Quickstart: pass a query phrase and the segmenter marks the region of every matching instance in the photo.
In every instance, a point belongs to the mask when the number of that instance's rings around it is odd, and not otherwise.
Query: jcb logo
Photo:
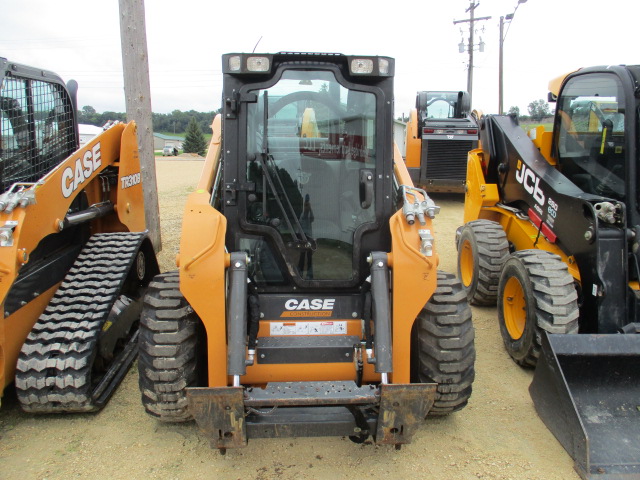
[[[535,200],[539,205],[544,206],[545,200],[544,194],[539,186],[540,178],[529,168],[520,161],[519,159],[517,163],[517,168],[515,176],[517,181],[522,184],[525,190],[532,195]]]

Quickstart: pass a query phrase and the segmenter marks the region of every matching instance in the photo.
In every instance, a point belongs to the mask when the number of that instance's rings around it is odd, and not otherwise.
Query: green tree
[[[535,122],[540,122],[543,118],[551,115],[549,105],[544,99],[540,99],[531,102],[528,106],[528,111],[532,120]]]
[[[185,153],[196,153],[204,156],[206,148],[206,142],[201,129],[195,117],[192,117],[187,127],[185,141],[183,144],[183,149]]]
[[[518,119],[520,116],[520,110],[518,106],[511,106],[508,111],[508,115],[515,115]]]

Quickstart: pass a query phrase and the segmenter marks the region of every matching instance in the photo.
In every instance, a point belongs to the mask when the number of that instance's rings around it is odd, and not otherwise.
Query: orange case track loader
[[[142,184],[135,124],[116,124],[78,149],[75,96],[77,84],[73,80],[68,88],[55,73],[0,60],[1,182],[0,209],[0,295],[3,315],[0,330],[0,384],[3,389],[15,380],[18,400],[25,411],[41,413],[91,411],[102,408],[136,357],[137,328],[143,293],[151,278],[159,272],[154,252],[146,232]]]

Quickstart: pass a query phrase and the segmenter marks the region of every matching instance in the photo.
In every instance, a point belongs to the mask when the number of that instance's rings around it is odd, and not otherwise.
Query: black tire
[[[543,250],[522,250],[512,254],[504,265],[499,285],[498,298],[498,318],[501,332],[506,349],[515,362],[524,367],[535,367],[540,354],[542,330],[552,333],[572,334],[578,332],[578,320],[579,314],[576,291],[573,277],[569,274],[567,266],[559,256]]]
[[[438,383],[435,402],[428,415],[445,415],[461,409],[467,404],[472,391],[472,385],[475,374],[474,365],[475,359],[474,334],[471,311],[464,291],[460,283],[453,274],[438,272],[438,285],[434,294],[417,317],[412,333],[412,382],[421,383]]]
[[[470,303],[481,306],[496,305],[500,272],[509,254],[509,247],[506,234],[499,223],[486,220],[476,220],[465,224],[462,228],[457,244],[458,254],[458,262],[457,273]]]
[[[179,273],[175,271],[158,275],[152,280],[144,300],[140,324],[139,355],[139,385],[141,392],[143,405],[147,413],[165,422],[185,422],[193,419],[188,409],[185,387],[197,386],[203,374],[204,366],[200,355],[202,343],[200,320],[179,291]]]

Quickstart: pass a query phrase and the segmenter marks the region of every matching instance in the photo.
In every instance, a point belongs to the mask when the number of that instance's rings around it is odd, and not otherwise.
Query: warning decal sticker
[[[316,322],[270,322],[270,334],[273,336],[300,335],[343,335],[347,333],[347,321],[327,321],[323,322],[320,321]]]

